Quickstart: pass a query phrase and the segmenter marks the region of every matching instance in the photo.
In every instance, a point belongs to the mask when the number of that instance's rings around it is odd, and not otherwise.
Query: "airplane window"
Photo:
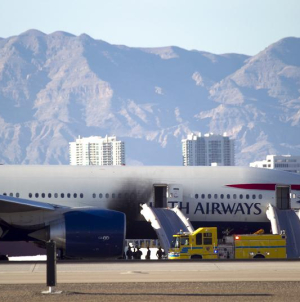
[[[252,199],[256,199],[256,195],[254,193],[252,196]]]
[[[84,194],[83,196],[83,193],[80,193],[80,198],[83,198]]]
[[[55,193],[54,196],[56,198],[58,198],[58,193]]]
[[[195,194],[195,199],[198,199],[198,194]]]
[[[112,193],[112,198],[115,198],[115,193]]]
[[[122,194],[120,192],[118,195],[118,198],[121,198],[122,196]]]
[[[211,194],[208,194],[208,199],[211,199]]]
[[[230,194],[227,194],[227,199],[230,199]]]
[[[43,198],[45,198],[45,193],[42,193],[41,196]]]
[[[96,194],[94,192],[92,196],[94,197],[92,198],[96,198]]]
[[[29,193],[29,198],[32,198],[32,193]],[[4,195],[4,194],[3,193],[3,195]]]
[[[39,193],[35,193],[35,197],[38,198],[39,197]]]
[[[214,194],[214,198],[217,199],[218,199],[218,194]]]
[[[224,194],[221,194],[220,197],[222,199],[224,199]]]
[[[77,198],[77,193],[75,193],[73,194],[74,198]]]
[[[237,197],[237,195],[235,194],[233,194],[233,199],[236,199]]]
[[[260,193],[259,195],[259,199],[262,199],[262,195]]]
[[[241,198],[239,199],[243,199],[243,195],[241,193],[239,197]]]
[[[101,192],[99,195],[99,198],[102,198],[103,196],[103,194]]]
[[[249,194],[246,194],[246,199],[249,199],[250,195],[249,197]]]
[[[19,197],[21,195],[18,193],[16,193],[16,197]]]
[[[61,198],[64,198],[64,193],[61,193]]]
[[[109,198],[109,194],[107,192],[105,195],[106,198]]]
[[[52,194],[50,193],[48,193],[48,198],[51,198],[52,196]]]
[[[71,194],[69,193],[67,193],[67,198],[71,198]]]
[[[205,199],[205,194],[202,194],[201,197],[203,199]]]
[[[13,193],[10,193],[9,196],[13,197]]]
[[[6,194],[8,193],[3,193],[4,196],[8,195]]]

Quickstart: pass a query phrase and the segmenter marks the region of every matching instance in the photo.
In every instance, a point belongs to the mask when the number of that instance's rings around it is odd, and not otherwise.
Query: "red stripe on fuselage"
[[[226,186],[240,189],[255,190],[263,190],[274,191],[276,187],[276,184],[235,184],[233,185],[226,185]],[[300,190],[300,185],[291,185],[291,190]]]

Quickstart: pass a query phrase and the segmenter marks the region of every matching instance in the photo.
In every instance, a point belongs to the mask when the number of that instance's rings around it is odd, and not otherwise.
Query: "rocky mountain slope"
[[[78,136],[115,134],[126,143],[127,164],[168,165],[182,165],[181,139],[192,131],[220,133],[224,132],[236,139],[236,165],[247,165],[252,161],[262,159],[268,154],[300,154],[300,38],[287,38],[274,43],[253,57],[236,54],[217,55],[200,51],[189,51],[176,47],[148,48],[134,48],[109,44],[100,40],[95,40],[87,35],[74,36],[64,32],[57,32],[47,35],[34,29],[20,35],[0,40],[0,151],[0,163],[15,164],[68,164],[68,143]]]

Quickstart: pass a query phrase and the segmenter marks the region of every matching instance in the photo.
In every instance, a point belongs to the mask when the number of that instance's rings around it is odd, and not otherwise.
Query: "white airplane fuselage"
[[[212,224],[222,223],[229,226],[233,223],[267,223],[266,210],[268,203],[277,206],[282,203],[284,207],[298,209],[300,205],[300,175],[273,170],[241,167],[163,167],[93,166],[8,166],[2,165],[0,169],[0,194],[72,208],[77,207],[95,207],[116,210],[126,213],[128,223],[143,220],[140,214],[140,204],[146,203],[155,207],[173,207],[177,205],[192,222],[201,224],[207,222]],[[0,219],[6,223],[15,227],[32,228],[39,225],[46,225],[55,219],[55,212],[48,213],[42,210],[37,211],[19,212],[1,211],[0,203]],[[281,187],[284,194],[289,193],[281,200],[278,191]]]

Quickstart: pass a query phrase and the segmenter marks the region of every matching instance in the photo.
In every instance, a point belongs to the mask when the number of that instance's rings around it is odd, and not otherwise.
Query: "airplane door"
[[[178,202],[178,203],[182,201],[183,199],[183,192],[182,185],[181,185],[172,184],[168,186],[168,190],[167,199],[168,202]]]
[[[278,209],[285,210],[290,209],[290,186],[276,186],[276,205]]]
[[[160,184],[155,184],[154,187],[154,207],[157,208],[164,208],[168,207],[168,202],[181,202],[183,199],[183,192],[182,187],[181,185],[177,185],[171,184],[172,185]]]
[[[154,207],[157,208],[166,208],[167,206],[167,185],[161,184],[155,184],[154,187]]]

